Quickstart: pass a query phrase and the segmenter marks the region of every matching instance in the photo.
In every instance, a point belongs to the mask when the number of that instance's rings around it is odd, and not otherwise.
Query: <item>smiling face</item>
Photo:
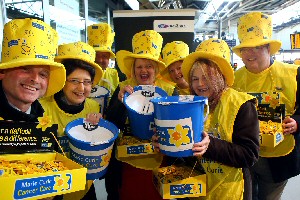
[[[155,81],[155,75],[156,77],[155,68],[157,68],[157,63],[154,61],[148,59],[144,59],[136,58],[134,64],[134,76],[136,80],[139,85],[153,85]]]
[[[48,85],[50,74],[50,66],[25,66],[23,67],[14,68],[10,69],[7,69],[0,71],[0,80],[2,80],[2,86],[7,98],[8,102],[15,106],[22,111],[26,112],[34,101],[41,97],[46,93]]]
[[[181,71],[183,61],[181,60],[179,61],[177,61],[173,63],[168,66],[168,70],[170,77],[174,83],[175,82],[180,88],[188,88],[188,84],[183,77],[182,70]]]
[[[109,65],[110,53],[108,52],[103,52],[97,51],[96,54],[95,62],[99,65],[100,65],[103,70],[105,70],[108,66]]]
[[[208,79],[207,74],[207,72],[204,72],[204,69],[199,67],[197,67],[192,71],[191,80],[191,87],[195,94],[199,96],[210,97],[212,94],[213,93],[212,88],[210,88]]]
[[[269,67],[270,65],[270,49],[269,45],[261,45],[263,46],[259,46],[252,48],[242,48],[240,49],[242,61],[243,61],[247,69],[248,70],[253,73],[259,73],[263,71]]]
[[[78,105],[84,102],[84,101],[90,94],[92,87],[92,82],[90,73],[88,71],[78,68],[72,72],[72,73],[67,76],[67,80],[63,89],[64,94],[69,105]]]

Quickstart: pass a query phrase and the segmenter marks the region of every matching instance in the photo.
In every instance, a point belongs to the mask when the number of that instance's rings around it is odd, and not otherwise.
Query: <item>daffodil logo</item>
[[[69,185],[68,181],[69,183],[70,176],[68,176],[65,174],[64,174],[60,176],[56,176],[54,179],[55,183],[53,187],[53,189],[59,192],[66,190],[69,190],[70,189]]]
[[[177,124],[175,128],[176,129],[168,129],[168,134],[170,135],[170,139],[169,140],[170,144],[175,144],[176,147],[178,147],[182,144],[186,144],[190,143],[190,138],[187,136],[188,134],[189,129],[187,128],[183,128],[182,125],[178,124]]]
[[[195,183],[192,187],[190,192],[193,194],[199,194],[200,192],[199,185],[198,187]]]
[[[151,144],[146,144],[145,147],[145,152],[149,153],[153,152],[153,149]]]
[[[263,98],[263,102],[262,103],[264,103],[264,102],[270,104],[271,107],[275,109],[276,107],[280,105],[279,102],[279,94],[277,93],[268,94],[264,93],[263,95],[262,93]]]
[[[107,166],[109,163],[111,156],[112,149],[111,151],[110,149],[107,153],[107,154],[102,155],[101,158],[102,159],[100,165],[101,166]]]
[[[42,128],[42,131],[45,131],[47,128],[52,126],[53,125],[52,122],[52,117],[50,116],[45,116],[41,117],[38,117],[39,124],[35,127],[38,128]]]

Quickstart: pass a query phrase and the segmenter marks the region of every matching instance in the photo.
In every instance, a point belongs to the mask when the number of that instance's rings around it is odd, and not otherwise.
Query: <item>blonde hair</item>
[[[192,87],[192,77],[195,70],[196,69],[201,69],[209,85],[209,87],[212,91],[212,96],[208,97],[209,105],[211,110],[214,110],[215,108],[218,103],[223,91],[228,87],[224,76],[220,70],[217,64],[207,59],[199,59],[194,62],[194,63],[190,71],[189,76],[190,87],[190,91],[192,95],[196,95],[196,94]]]

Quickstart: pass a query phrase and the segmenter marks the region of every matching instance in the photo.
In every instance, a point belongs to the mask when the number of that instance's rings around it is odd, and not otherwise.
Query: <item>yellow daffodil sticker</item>
[[[66,190],[70,189],[69,188],[69,186],[68,181],[69,183],[70,176],[68,176],[65,174],[64,174],[60,176],[56,176],[54,179],[55,183],[53,187],[53,189],[59,192]]]
[[[186,144],[190,143],[190,138],[186,135],[188,135],[188,128],[184,128],[179,124],[177,124],[175,128],[176,129],[168,129],[168,134],[170,135],[170,139],[169,140],[170,144],[175,144],[176,147],[178,147],[182,144]]]
[[[198,185],[194,184],[193,187],[192,187],[190,192],[193,194],[199,194],[200,193],[200,189]]]
[[[100,166],[107,166],[109,163],[111,156],[112,150],[110,150],[106,153],[108,154],[103,154],[101,157],[102,160],[101,161]]]
[[[39,124],[35,127],[38,128],[42,128],[42,131],[45,131],[47,128],[52,126],[53,125],[52,122],[52,117],[50,116],[45,116],[41,117],[38,117]]]
[[[153,152],[152,145],[148,144],[146,144],[145,147],[145,152],[148,152],[149,153]]]

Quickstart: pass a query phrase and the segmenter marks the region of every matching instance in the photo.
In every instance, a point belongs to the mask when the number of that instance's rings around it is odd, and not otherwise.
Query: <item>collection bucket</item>
[[[108,100],[110,95],[110,91],[106,88],[102,86],[97,85],[92,88],[92,89],[89,97],[95,100],[99,103],[100,107],[100,111],[103,116],[104,112],[104,111],[108,104]]]
[[[99,121],[98,125],[93,125],[89,123],[85,122],[85,118],[80,118],[71,122],[66,126],[65,131],[66,134],[69,138],[70,154],[70,158],[74,161],[82,165],[87,168],[87,180],[92,180],[97,179],[105,175],[110,159],[113,146],[115,140],[118,136],[119,132],[118,128],[110,122],[103,119]]]
[[[202,139],[202,134],[204,122],[208,115],[208,101],[206,97],[190,95],[180,95],[178,96],[171,96],[152,99],[151,101],[154,105],[154,116],[155,120],[156,132],[159,137],[158,141],[161,152],[169,156],[176,157],[186,157],[194,155],[192,149],[194,143],[200,142]],[[206,113],[205,115],[205,106],[207,106]]]
[[[141,139],[149,139],[153,136],[154,118],[154,110],[153,103],[150,102],[151,99],[159,97],[167,96],[167,93],[165,91],[158,87],[150,85],[142,85],[134,87],[134,92],[129,95],[129,93],[125,93],[123,101],[128,111],[128,115],[130,124],[131,131],[133,135]]]

